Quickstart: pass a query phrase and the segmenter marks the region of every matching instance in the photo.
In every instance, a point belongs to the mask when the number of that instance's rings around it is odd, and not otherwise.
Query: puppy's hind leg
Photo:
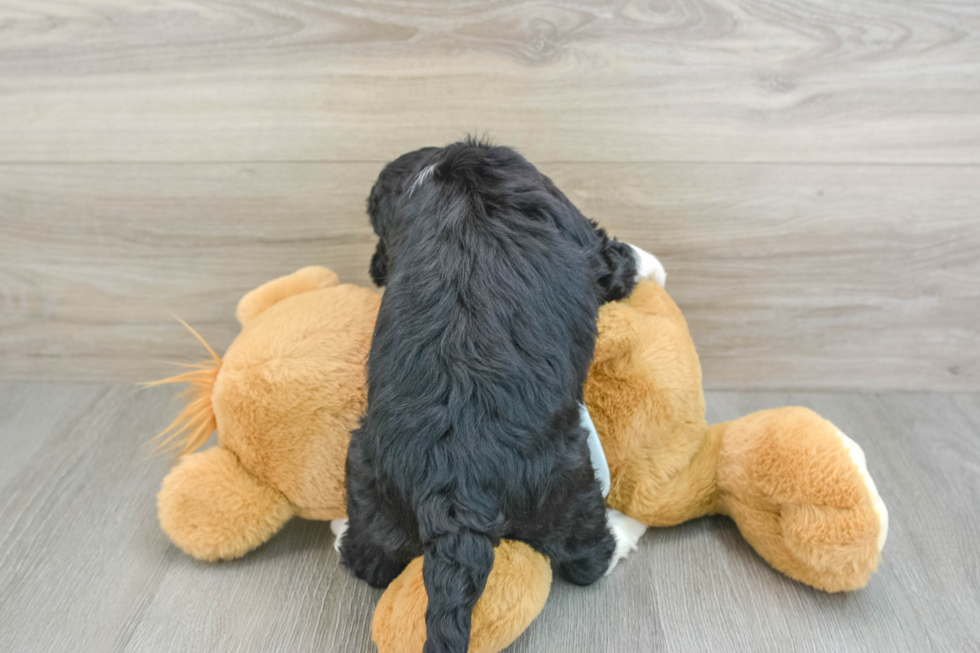
[[[591,489],[572,500],[564,528],[559,529],[560,540],[553,540],[547,543],[543,550],[552,560],[564,580],[580,585],[589,585],[604,575],[610,567],[616,551],[617,545],[615,538],[607,527],[606,508],[599,492]]]
[[[418,538],[409,538],[409,524],[399,517],[405,514],[383,503],[379,497],[368,465],[361,458],[355,438],[350,447],[346,469],[346,481],[348,518],[345,525],[341,519],[331,523],[342,562],[357,576],[374,587],[385,588],[400,574],[411,560],[422,552]]]
[[[584,431],[582,431],[583,456],[580,466],[564,474],[558,486],[553,489],[550,499],[530,522],[528,530],[517,534],[519,538],[550,558],[553,567],[565,580],[580,585],[588,585],[599,579],[608,569],[616,551],[617,543],[607,524],[606,509],[599,482],[589,461]]]
[[[542,540],[528,542],[550,558],[562,577],[570,582],[581,585],[591,584],[606,574],[610,573],[617,563],[637,548],[637,542],[646,530],[646,526],[617,511],[606,508],[598,487],[597,481],[581,491],[568,502],[562,524]]]
[[[339,548],[342,561],[356,576],[376,588],[385,588],[404,570],[411,558],[402,556],[383,545],[368,529],[363,528],[358,520],[350,520],[345,531],[338,534]]]

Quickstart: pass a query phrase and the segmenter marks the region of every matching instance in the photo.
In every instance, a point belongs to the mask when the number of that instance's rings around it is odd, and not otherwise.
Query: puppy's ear
[[[634,309],[622,303],[609,303],[600,308],[597,324],[598,330],[598,336],[596,340],[593,359],[593,365],[607,362],[616,358],[626,356],[633,348],[637,334],[636,313]]]
[[[596,234],[600,241],[600,245],[596,262],[597,270],[596,278],[600,289],[600,301],[605,302],[617,301],[630,295],[637,281],[637,261],[632,247],[607,235],[605,230],[597,227]]]
[[[387,283],[388,271],[388,257],[384,241],[379,240],[370,265],[370,274],[375,285],[384,287]]]

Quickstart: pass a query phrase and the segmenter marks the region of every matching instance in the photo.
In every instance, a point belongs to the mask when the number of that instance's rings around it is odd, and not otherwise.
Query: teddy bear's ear
[[[333,271],[319,266],[309,266],[293,273],[268,282],[246,294],[240,301],[237,308],[237,319],[242,325],[284,299],[307,292],[339,285],[339,278]]]
[[[204,451],[183,456],[180,463],[165,478],[158,496],[158,513],[161,527],[171,540],[186,553],[198,559],[208,561],[237,558],[256,548],[275,534],[294,514],[289,502],[280,492],[258,480],[245,469],[234,454],[219,446]]]
[[[633,348],[637,334],[636,313],[634,309],[620,302],[612,302],[601,307],[597,323],[598,331],[593,360],[593,364],[599,364],[625,355]]]

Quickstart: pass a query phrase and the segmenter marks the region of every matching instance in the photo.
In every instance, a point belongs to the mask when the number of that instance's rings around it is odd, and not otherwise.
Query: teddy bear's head
[[[314,288],[279,298],[260,288],[242,299],[238,312],[243,329],[222,358],[191,373],[198,375],[196,409],[186,413],[187,435],[175,441],[183,451],[180,463],[166,478],[158,498],[161,525],[175,543],[194,557],[208,560],[238,557],[266,540],[292,516],[324,520],[345,517],[344,468],[350,431],[356,427],[366,404],[366,362],[381,297],[371,290],[349,285],[337,285],[336,276],[325,270],[312,268],[324,277],[315,279]],[[195,454],[194,450],[216,429],[218,446]]]
[[[252,475],[280,491],[297,509],[297,513],[304,518],[328,520],[345,516],[343,468],[351,430],[355,428],[366,406],[366,362],[380,297],[369,289],[348,285],[340,285],[288,297],[243,323],[243,330],[226,352],[214,386],[212,401],[220,446],[232,452]]]

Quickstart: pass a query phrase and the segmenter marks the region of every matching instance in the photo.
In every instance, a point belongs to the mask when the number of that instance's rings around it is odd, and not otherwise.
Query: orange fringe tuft
[[[179,457],[199,449],[216,429],[216,422],[212,405],[212,390],[222,363],[221,359],[197,331],[183,320],[173,316],[190,331],[211,355],[211,360],[191,365],[183,365],[191,368],[189,371],[160,380],[141,384],[141,388],[146,388],[178,383],[184,383],[190,386],[179,395],[190,398],[181,413],[162,431],[154,437],[152,441],[159,441],[154,450],[154,454],[164,448],[177,451]]]

